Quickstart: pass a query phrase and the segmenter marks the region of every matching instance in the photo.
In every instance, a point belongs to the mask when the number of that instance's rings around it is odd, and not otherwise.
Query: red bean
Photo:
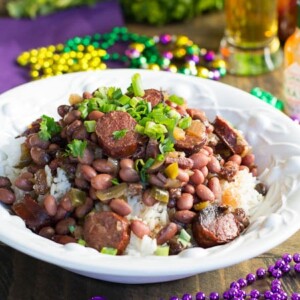
[[[193,185],[189,184],[185,185],[183,188],[183,192],[188,193],[193,195],[195,192],[195,187]]]
[[[255,166],[251,168],[251,172],[254,177],[258,176],[258,171],[256,166]]]
[[[55,216],[57,212],[57,205],[55,197],[52,195],[49,194],[45,196],[44,201],[44,206],[49,216]]]
[[[175,236],[178,230],[178,228],[176,224],[172,222],[168,224],[160,230],[156,238],[157,240],[157,244],[160,245],[164,244],[165,243],[171,239]]]
[[[81,158],[79,155],[78,160],[78,161],[83,164],[86,164],[91,165],[94,159],[94,153],[91,149],[87,148],[86,148],[83,153],[83,155]]]
[[[121,216],[125,216],[129,215],[132,211],[131,207],[130,206],[125,200],[116,198],[110,201],[109,205],[112,210],[113,211]]]
[[[205,180],[203,173],[199,170],[197,169],[193,169],[194,174],[191,177],[190,175],[190,180],[193,184],[198,185],[198,184],[202,184]]]
[[[54,241],[60,244],[64,245],[70,243],[76,243],[76,239],[70,236],[66,235],[55,235],[53,238]]]
[[[91,179],[91,185],[94,189],[99,190],[104,190],[112,186],[112,182],[110,181],[114,178],[111,175],[107,174],[99,174],[97,175]]]
[[[200,152],[199,152],[190,156],[189,158],[193,160],[194,165],[193,166],[194,169],[200,169],[205,166],[206,166],[210,159],[208,156]]]
[[[89,99],[93,97],[92,93],[91,93],[87,91],[85,91],[84,93],[83,91],[83,96],[81,96],[85,99]]]
[[[64,115],[63,119],[64,123],[68,125],[69,124],[70,124],[76,120],[80,119],[81,115],[81,112],[77,110],[73,110]]]
[[[187,183],[188,182],[190,178],[188,173],[184,170],[180,168],[178,170],[178,176],[176,178],[180,181],[184,183]]]
[[[82,218],[88,213],[92,210],[93,206],[93,201],[90,197],[86,197],[85,203],[79,206],[75,209],[75,216],[78,218]]]
[[[215,200],[215,197],[212,191],[206,186],[202,184],[200,184],[196,186],[196,193],[199,198],[203,201],[209,201],[211,202]]]
[[[151,194],[151,190],[148,189],[144,191],[142,195],[142,199],[143,203],[147,206],[153,206],[157,201]]]
[[[181,211],[176,211],[173,216],[173,219],[181,223],[186,224],[190,224],[196,215],[197,214],[193,211],[187,210],[179,210]]]
[[[64,219],[63,219],[58,222],[55,227],[55,230],[57,234],[64,235],[69,233],[70,231],[70,227],[76,225],[76,220],[70,217],[69,217]]]
[[[140,178],[138,174],[137,171],[131,168],[121,168],[119,172],[119,175],[121,179],[125,182],[129,182],[134,183],[132,182],[137,182],[141,179]]]
[[[92,166],[99,172],[103,173],[107,173],[111,174],[115,172],[116,166],[114,166],[111,162],[106,159],[97,159],[93,161]]]
[[[10,204],[14,203],[14,202],[16,199],[15,194],[11,190],[4,188],[0,188],[0,201],[5,204]]]
[[[159,179],[155,174],[150,174],[149,179],[149,183],[152,185],[163,188],[165,184],[164,183],[164,182]]]
[[[60,117],[62,117],[62,118],[70,111],[71,107],[70,105],[60,105],[59,107],[58,105],[57,111]]]
[[[176,204],[178,209],[181,210],[190,210],[193,206],[194,198],[191,194],[187,193],[182,193],[178,200],[177,200]]]
[[[31,157],[35,164],[39,165],[40,166],[44,166],[49,163],[50,159],[50,157],[48,153],[45,150],[38,147],[33,147],[30,149],[30,153]]]
[[[208,180],[208,187],[213,193],[215,197],[215,199],[221,199],[222,191],[220,183],[219,178],[215,177],[213,177]]]
[[[132,159],[126,158],[125,159],[121,159],[120,163],[120,167],[123,168],[134,168],[134,161]]]
[[[104,113],[100,111],[94,110],[96,111],[93,111],[89,113],[87,118],[90,120],[94,120],[96,121],[104,115]]]
[[[49,141],[43,140],[40,137],[38,133],[31,134],[28,140],[28,144],[30,148],[34,147],[38,147],[42,149],[47,149],[49,147],[50,143]]]
[[[38,233],[41,236],[45,238],[52,239],[52,238],[55,234],[55,232],[54,228],[51,227],[51,226],[48,226],[41,228]]]
[[[17,177],[15,181],[15,186],[24,191],[32,191],[33,189],[33,174],[29,172],[24,172]]]
[[[242,159],[240,155],[236,154],[233,155],[228,158],[228,161],[233,161],[237,164],[240,165],[242,161]]]
[[[131,230],[138,238],[142,239],[145,235],[149,235],[151,232],[149,226],[140,220],[132,220],[131,223]]]
[[[219,162],[217,158],[215,156],[211,156],[211,158],[207,165],[208,170],[212,173],[219,173],[221,171],[221,167]]]
[[[247,170],[247,172],[250,172],[249,168],[247,166],[241,165],[240,164],[239,169],[240,171],[245,170]]]
[[[72,139],[84,140],[88,139],[89,135],[89,134],[86,129],[86,127],[82,124],[81,126],[77,127],[75,131],[72,134]]]
[[[203,173],[205,179],[208,175],[208,171],[209,173],[207,166],[205,166],[199,170]]]
[[[72,202],[68,194],[64,195],[60,201],[60,205],[65,211],[69,212],[73,210],[73,207]]]
[[[67,212],[61,205],[58,205],[57,212],[55,216],[54,215],[54,220],[57,221],[58,221],[62,219],[66,216]]]
[[[2,187],[6,188],[11,187],[11,182],[9,178],[8,177],[0,176],[0,187]]]
[[[248,154],[242,158],[242,164],[249,167],[253,166],[255,162],[255,155],[253,154]]]
[[[82,164],[81,167],[81,172],[84,178],[88,181],[89,181],[94,177],[98,174],[97,173],[94,168],[89,165]]]
[[[77,188],[78,187],[80,189],[88,189],[89,187],[89,182],[86,180],[82,178],[75,178],[74,182]]]
[[[90,187],[89,190],[89,197],[94,200],[97,200],[98,199],[96,195],[96,190],[92,187]]]
[[[207,151],[209,155],[213,155],[213,153],[214,153],[212,148],[206,145],[202,147],[204,148],[203,149]]]

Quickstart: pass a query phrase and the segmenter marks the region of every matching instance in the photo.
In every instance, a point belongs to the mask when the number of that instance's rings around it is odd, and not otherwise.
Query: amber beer
[[[263,47],[269,43],[277,34],[278,27],[277,14],[277,0],[225,0],[226,22],[226,28],[225,33],[228,43],[229,43],[236,47],[247,48],[258,48]]]

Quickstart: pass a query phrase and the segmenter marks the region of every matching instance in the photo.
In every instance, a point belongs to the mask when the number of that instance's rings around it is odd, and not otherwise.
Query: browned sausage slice
[[[113,158],[121,158],[128,157],[135,153],[137,149],[140,135],[135,131],[135,127],[137,123],[127,112],[119,111],[113,111],[106,114],[102,117],[97,120],[96,127],[96,135],[97,135],[99,144],[107,155]],[[118,138],[113,134],[121,130],[125,130],[125,134]]]
[[[111,247],[117,249],[117,254],[122,254],[126,248],[129,242],[130,234],[130,229],[128,220],[111,211],[103,211],[101,212],[92,212],[86,217],[84,225],[84,238],[88,246],[96,249],[100,251],[104,247]]]
[[[49,225],[51,220],[49,215],[47,213],[44,208],[39,205],[29,194],[25,194],[24,198],[20,201],[13,204],[12,209],[15,213],[17,215],[24,220],[25,223],[27,227],[36,232],[37,231],[41,228],[46,226]]]
[[[216,134],[229,148],[234,154],[238,154],[242,156],[242,157],[246,155],[249,151],[249,146],[246,140],[245,139],[238,130],[237,130],[230,124],[225,120],[221,117],[217,116],[214,121],[213,126],[214,124],[214,130]]]
[[[205,124],[203,122],[199,122],[200,127],[201,127],[200,131],[197,136],[190,135],[186,134],[185,138],[182,140],[177,140],[175,144],[175,149],[178,151],[183,151],[188,155],[190,155],[197,152],[204,146],[207,141],[208,137]]]
[[[241,209],[237,211],[231,212],[226,207],[220,206],[212,205],[200,211],[192,224],[192,229],[193,235],[197,243],[201,247],[206,248],[227,243],[235,238],[247,227],[249,223],[248,219]]]
[[[150,102],[152,106],[153,107],[157,105],[158,104],[163,101],[163,95],[161,91],[154,89],[148,89],[144,90],[145,93],[142,98],[148,102]]]

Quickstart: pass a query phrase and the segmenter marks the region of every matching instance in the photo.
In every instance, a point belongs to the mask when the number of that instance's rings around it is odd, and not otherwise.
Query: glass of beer
[[[280,48],[280,43],[277,34],[278,29],[277,0],[225,0],[225,8],[226,22],[225,35],[221,42],[220,52],[227,63],[229,73],[240,75],[255,75],[264,73],[276,69],[282,62],[282,54]]]

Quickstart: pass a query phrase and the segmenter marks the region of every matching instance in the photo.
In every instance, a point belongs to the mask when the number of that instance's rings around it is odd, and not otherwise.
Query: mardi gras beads
[[[67,73],[90,70],[105,70],[111,63],[116,62],[124,67],[167,71],[175,73],[180,73],[218,80],[226,74],[226,69],[225,62],[217,58],[215,53],[206,49],[201,48],[192,41],[186,36],[180,36],[165,34],[158,36],[150,37],[128,32],[127,27],[114,27],[111,32],[102,34],[87,35],[82,37],[77,36],[68,40],[64,43],[30,50],[21,53],[17,60],[19,65],[27,68],[32,79],[42,78]],[[113,48],[118,48],[119,45],[119,51],[109,51]]]

